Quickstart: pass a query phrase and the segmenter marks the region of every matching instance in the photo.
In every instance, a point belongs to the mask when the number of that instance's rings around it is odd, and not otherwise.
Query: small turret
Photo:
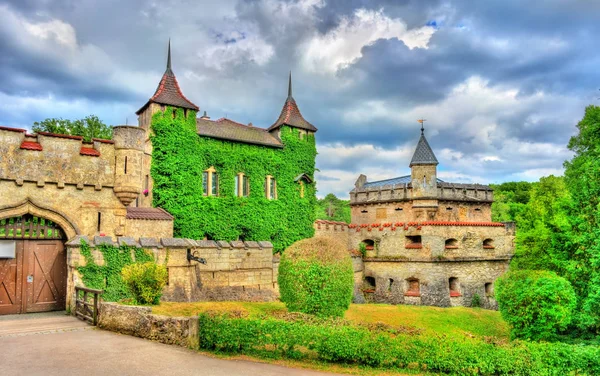
[[[142,165],[144,153],[145,131],[143,128],[132,126],[117,126],[113,128],[113,138],[115,149],[115,175],[114,192],[124,206],[128,206],[131,202],[137,198],[142,189]]]
[[[421,123],[421,135],[410,163],[411,172],[412,194],[412,198],[433,198],[437,196],[437,166],[439,163],[427,141],[424,135],[424,129],[423,125],[424,119],[418,121]]]
[[[289,75],[288,91],[288,95],[279,117],[275,123],[267,129],[270,132],[278,132],[282,126],[288,126],[300,130],[301,134],[315,133],[318,129],[304,119],[292,95],[292,82],[291,71]]]

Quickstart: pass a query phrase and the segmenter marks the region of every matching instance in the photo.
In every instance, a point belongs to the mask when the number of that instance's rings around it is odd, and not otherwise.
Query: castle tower
[[[307,134],[314,134],[317,130],[317,128],[304,119],[292,95],[292,77],[290,72],[289,76],[288,91],[288,95],[279,117],[275,123],[267,129],[269,132],[279,134],[281,128],[283,125],[299,129],[301,136]]]
[[[421,124],[421,135],[409,166],[411,169],[411,178],[413,205],[413,209],[422,209],[417,211],[422,212],[421,217],[424,219],[432,219],[428,217],[434,216],[438,206],[437,195],[437,166],[439,163],[432,150],[424,134],[423,120],[420,120]]]
[[[128,206],[131,202],[137,198],[142,189],[142,167],[144,152],[145,135],[146,131],[142,128],[133,126],[115,126],[113,129],[113,138],[115,149],[115,175],[114,192],[124,206]]]
[[[137,111],[139,126],[147,130],[149,128],[153,114],[160,110],[164,111],[167,105],[168,106],[184,109],[187,116],[187,110],[199,111],[198,107],[184,96],[180,88],[175,75],[172,70],[171,63],[171,49],[169,40],[167,63],[166,69],[160,82],[153,96],[148,101],[148,102]]]

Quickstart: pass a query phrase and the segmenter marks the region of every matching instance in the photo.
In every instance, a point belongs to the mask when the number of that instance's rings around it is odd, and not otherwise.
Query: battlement
[[[358,205],[374,203],[409,201],[414,200],[412,185],[411,183],[393,184],[367,186],[356,188],[350,192],[350,205]],[[493,202],[493,191],[489,186],[477,184],[465,184],[457,183],[437,182],[437,196],[427,198],[445,201],[470,202],[477,203],[489,203]],[[420,200],[425,197],[419,197]]]

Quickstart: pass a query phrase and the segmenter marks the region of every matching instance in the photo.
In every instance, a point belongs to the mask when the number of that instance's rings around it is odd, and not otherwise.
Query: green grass
[[[419,306],[372,304],[366,304],[362,305],[352,304],[345,315],[346,319],[359,324],[370,324],[380,322],[395,327],[403,327],[420,329],[426,334],[444,334],[452,337],[473,338],[495,337],[500,340],[509,340],[509,327],[502,319],[499,312],[475,308],[456,307],[452,308],[446,308]],[[195,302],[191,303],[163,303],[153,308],[153,313],[168,316],[194,316],[206,311],[227,312],[242,312],[252,316],[264,315],[271,316],[281,313],[287,312],[284,304],[279,302],[260,303],[256,302]]]

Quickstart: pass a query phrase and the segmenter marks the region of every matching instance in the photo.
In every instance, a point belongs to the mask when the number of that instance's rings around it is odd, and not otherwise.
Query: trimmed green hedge
[[[571,345],[560,343],[539,343],[523,341],[516,341],[506,344],[467,338],[460,340],[447,337],[408,333],[389,327],[370,328],[353,325],[343,320],[327,319],[322,320],[306,315],[296,315],[290,319],[233,317],[229,315],[213,315],[204,313],[199,316],[199,328],[200,348],[215,351],[269,357],[296,359],[315,358],[328,362],[353,364],[381,368],[415,369],[425,371],[467,375],[486,374],[537,375],[600,374],[600,347],[594,346]]]
[[[332,239],[316,237],[299,241],[288,248],[283,254],[280,261],[278,280],[281,296],[281,300],[291,312],[301,312],[323,317],[334,316],[341,317],[348,308],[352,299],[354,283],[354,275],[352,261],[347,250],[346,244]]]

